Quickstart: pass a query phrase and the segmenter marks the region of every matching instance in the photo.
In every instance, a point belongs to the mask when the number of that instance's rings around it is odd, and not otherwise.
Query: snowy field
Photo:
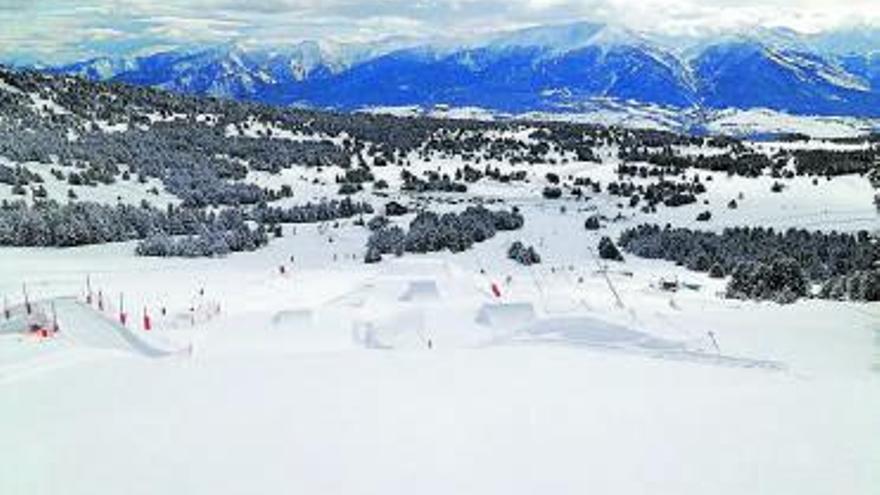
[[[848,138],[866,135],[880,128],[880,122],[876,119],[863,119],[851,117],[802,116],[761,108],[747,110],[733,109],[702,111],[642,104],[632,101],[622,101],[613,99],[596,98],[574,104],[569,108],[561,107],[553,112],[531,112],[513,115],[472,107],[458,108],[428,109],[417,106],[403,106],[369,107],[363,112],[407,117],[422,116],[484,120],[503,120],[512,118],[525,121],[554,121],[583,123],[637,129],[651,129],[685,133],[691,128],[702,128],[709,133],[744,137],[766,134],[801,133],[820,138]]]
[[[880,306],[807,300],[786,306],[726,300],[716,296],[725,283],[668,263],[634,258],[607,266],[592,253],[598,238],[647,220],[689,225],[706,204],[664,211],[661,217],[624,219],[595,234],[582,229],[584,217],[597,211],[613,217],[616,199],[598,196],[593,202],[541,201],[534,186],[497,185],[479,183],[468,194],[501,198],[523,210],[526,229],[501,234],[463,254],[410,255],[371,266],[361,262],[367,231],[347,221],[332,225],[285,226],[285,235],[261,251],[200,260],[136,258],[131,243],[64,249],[0,249],[0,293],[19,304],[24,281],[33,300],[54,301],[61,331],[53,340],[0,332],[0,436],[5,457],[0,466],[0,494],[175,493],[575,493],[874,494],[880,487]],[[785,195],[769,194],[771,180],[718,177],[707,184],[715,219],[703,228],[753,223],[848,230],[878,225],[867,181],[845,177],[817,189],[807,179],[790,181]],[[545,263],[526,269],[503,256],[514,239],[537,246]],[[659,290],[660,280],[678,280],[692,287],[673,294]],[[129,318],[127,330],[115,322],[121,292]],[[726,218],[724,204],[743,191],[742,207]],[[91,307],[85,301],[87,276],[94,292]],[[144,309],[151,318],[151,332],[141,329]],[[608,172],[608,165],[591,170],[593,178]],[[94,300],[101,291],[103,313]]]

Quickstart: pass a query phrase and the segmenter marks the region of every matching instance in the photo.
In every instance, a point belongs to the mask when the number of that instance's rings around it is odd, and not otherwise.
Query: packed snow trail
[[[121,350],[130,351],[148,357],[163,357],[172,353],[158,348],[135,335],[133,331],[117,322],[97,312],[73,298],[60,298],[54,300],[56,313],[58,318],[61,334],[79,344],[95,348]]]

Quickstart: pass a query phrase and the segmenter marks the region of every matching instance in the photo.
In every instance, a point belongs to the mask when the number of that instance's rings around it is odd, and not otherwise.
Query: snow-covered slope
[[[772,47],[749,41],[717,44],[709,47],[694,60],[695,71],[701,86],[700,93],[705,105],[712,108],[767,108],[801,114],[868,116],[877,116],[880,109],[880,93],[874,92],[870,81],[848,72],[840,65],[815,54]]]
[[[301,227],[263,252],[206,260],[133,259],[130,244],[97,246],[59,252],[22,249],[0,251],[18,262],[0,265],[0,290],[19,291],[18,279],[41,280],[39,296],[85,292],[85,274],[106,294],[125,292],[135,331],[147,338],[167,339],[192,352],[151,360],[122,349],[101,349],[75,337],[91,328],[65,329],[82,321],[62,318],[60,336],[47,341],[0,334],[0,436],[15,455],[0,463],[0,491],[7,493],[93,495],[133,491],[149,493],[237,494],[291,490],[356,493],[578,493],[595,489],[631,495],[657,491],[682,494],[772,492],[873,494],[876,476],[880,383],[877,376],[876,310],[813,300],[787,307],[715,299],[715,282],[670,264],[631,260],[608,274],[627,307],[620,309],[585,248],[593,235],[582,231],[580,214],[564,214],[523,197],[530,227],[519,235],[536,243],[546,238],[546,265],[522,268],[496,255],[512,238],[504,235],[468,253],[445,253],[395,261],[376,268],[331,256],[361,248],[364,231],[347,223],[335,232],[331,249],[317,227]],[[480,311],[492,311],[504,322],[503,307],[491,299],[489,281],[506,277],[501,303],[531,303],[535,313],[517,312],[519,327],[479,323]],[[700,292],[664,293],[654,285],[663,276],[705,284]],[[437,295],[406,301],[412,282],[435,282]],[[294,254],[298,263],[288,276],[279,276],[275,266]],[[139,328],[143,306],[155,319],[150,334]],[[200,311],[215,304],[220,314]]]

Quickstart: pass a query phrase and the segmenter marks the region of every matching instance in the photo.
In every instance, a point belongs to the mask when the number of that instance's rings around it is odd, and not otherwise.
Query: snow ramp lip
[[[112,350],[120,350],[132,352],[146,357],[155,358],[170,356],[178,352],[162,348],[136,335],[134,331],[72,297],[64,297],[48,301],[55,303],[55,310],[59,321],[61,334],[84,346]]]

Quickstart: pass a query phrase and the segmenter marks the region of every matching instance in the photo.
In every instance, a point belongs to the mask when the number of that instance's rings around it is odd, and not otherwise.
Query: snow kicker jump
[[[146,357],[163,357],[175,353],[159,347],[139,337],[129,328],[107,317],[73,298],[59,298],[53,300],[61,334],[78,344],[94,348],[126,351],[142,355]]]

